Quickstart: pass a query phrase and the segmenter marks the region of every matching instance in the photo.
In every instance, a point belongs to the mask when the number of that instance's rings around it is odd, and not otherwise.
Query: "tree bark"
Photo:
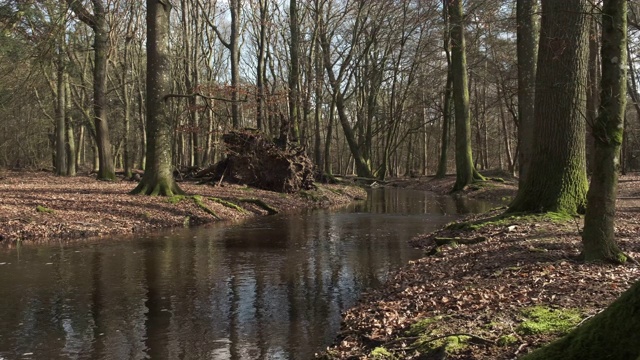
[[[452,191],[459,191],[476,180],[480,180],[481,176],[476,172],[473,165],[471,145],[471,135],[468,80],[465,48],[464,31],[463,8],[462,0],[452,0],[449,9],[451,20],[452,66],[453,80],[453,95],[455,107],[456,151],[456,182]]]
[[[534,111],[535,88],[537,52],[539,29],[536,19],[538,9],[537,0],[517,0],[516,8],[517,26],[517,47],[518,69],[518,135],[519,187],[523,186],[531,158],[534,124]]]
[[[107,99],[106,94],[107,69],[108,65],[109,41],[109,36],[106,18],[106,10],[102,0],[92,0],[94,14],[89,13],[78,0],[66,0],[71,8],[81,21],[88,25],[93,29],[94,35],[94,76],[93,86],[94,96],[93,100],[94,110],[94,119],[98,156],[98,170],[97,179],[102,180],[116,180],[115,172],[106,114]]]
[[[289,90],[289,125],[290,129],[288,129],[291,136],[291,143],[299,144],[300,129],[299,124],[299,89],[300,67],[299,51],[300,49],[300,37],[297,6],[298,0],[290,0],[289,10],[290,24],[290,65],[288,82]]]
[[[614,224],[618,177],[620,166],[620,149],[623,139],[627,91],[627,55],[626,51],[627,33],[627,0],[605,0],[603,4],[602,23],[602,46],[601,50],[602,70],[599,113],[591,131],[595,144],[593,163],[593,173],[587,196],[587,206],[584,229],[582,239],[584,260],[591,261],[625,262],[626,258],[619,249],[615,241]]]
[[[64,53],[62,42],[64,41],[64,37],[58,45],[58,52],[55,64],[56,70],[56,91],[55,118],[56,122],[55,127],[55,148],[56,152],[55,159],[55,165],[56,175],[61,176],[66,175],[67,171],[66,158],[66,139],[65,112],[66,108],[65,93],[65,68],[63,55]]]
[[[542,18],[536,81],[535,102],[535,116],[533,154],[528,173],[508,211],[513,212],[559,212],[573,214],[583,212],[586,202],[587,182],[585,164],[585,123],[583,117],[587,107],[585,103],[587,71],[589,9],[588,0],[542,0]]]
[[[452,96],[453,86],[453,77],[451,63],[451,46],[450,42],[451,38],[449,16],[449,0],[443,0],[443,16],[445,25],[444,38],[444,46],[447,62],[447,74],[443,105],[443,112],[440,156],[437,171],[435,177],[438,178],[443,178],[446,176],[448,161],[448,152],[450,131],[451,117],[453,106],[453,100]]]
[[[166,0],[147,0],[147,125],[148,132],[146,168],[142,180],[132,193],[137,194],[171,196],[175,194],[184,194],[173,179],[171,160],[172,122],[169,116],[166,101],[171,89],[169,52],[170,18],[171,4]]]

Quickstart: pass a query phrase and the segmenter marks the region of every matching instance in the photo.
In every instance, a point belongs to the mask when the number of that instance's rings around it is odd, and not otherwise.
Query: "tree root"
[[[259,199],[251,198],[241,198],[243,199],[239,199],[239,201],[254,204],[267,211],[268,214],[271,215],[277,214],[280,212],[263,201]]]

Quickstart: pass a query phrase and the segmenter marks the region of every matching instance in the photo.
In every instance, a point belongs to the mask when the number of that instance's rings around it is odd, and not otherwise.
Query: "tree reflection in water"
[[[422,192],[393,189],[378,189],[371,192],[368,200],[337,211],[318,211],[294,215],[266,217],[239,224],[221,224],[195,229],[178,230],[137,240],[61,246],[23,247],[0,254],[0,297],[0,357],[15,358],[31,352],[34,358],[125,359],[183,359],[226,358],[292,359],[309,358],[330,343],[339,329],[341,311],[353,305],[362,291],[383,284],[389,271],[421,255],[407,245],[407,240],[419,233],[432,230],[454,219],[451,214],[485,211],[492,205],[469,200],[435,196]]]

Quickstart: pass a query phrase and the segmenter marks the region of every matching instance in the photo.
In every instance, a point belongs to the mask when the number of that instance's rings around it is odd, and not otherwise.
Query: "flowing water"
[[[331,343],[339,329],[341,312],[355,303],[362,292],[383,284],[390,271],[421,255],[406,243],[417,234],[433,230],[454,219],[456,214],[487,211],[492,205],[462,198],[440,197],[429,193],[398,189],[377,189],[370,192],[368,199],[343,209],[312,211],[304,214],[263,217],[236,224],[219,224],[193,229],[181,229],[131,240],[103,241],[97,243],[42,246],[25,246],[0,252],[0,360],[13,359],[308,359]]]

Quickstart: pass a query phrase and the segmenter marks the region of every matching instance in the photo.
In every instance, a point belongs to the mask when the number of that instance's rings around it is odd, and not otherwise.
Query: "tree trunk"
[[[232,104],[232,125],[235,130],[241,127],[241,110],[239,100],[240,75],[239,71],[240,53],[239,47],[240,35],[240,22],[241,0],[230,0],[229,5],[231,13],[231,35],[229,44],[231,68]]]
[[[537,50],[539,29],[536,19],[538,9],[537,0],[517,0],[516,8],[517,16],[517,47],[518,69],[518,120],[519,186],[523,186],[531,158],[534,128],[534,108]]]
[[[598,314],[562,338],[523,357],[519,360],[572,360],[637,359],[640,355],[640,344],[637,340],[637,335],[640,331],[640,322],[638,315],[640,308],[640,282],[637,282],[602,312]],[[623,2],[627,0],[615,0],[615,2]]]
[[[315,55],[314,59],[315,75],[315,86],[314,90],[315,104],[314,118],[315,128],[314,144],[315,160],[317,166],[320,167],[322,163],[321,142],[321,133],[322,107],[323,85],[324,75],[322,59],[322,51],[320,45],[320,40],[318,36],[319,26],[319,1],[316,1],[316,25],[315,47]]]
[[[297,6],[298,0],[290,0],[289,10],[290,24],[290,57],[291,57],[288,82],[289,88],[289,121],[288,123],[290,127],[289,131],[291,136],[291,141],[296,144],[299,144],[300,129],[299,128],[299,94],[300,62],[299,58],[300,40],[300,36],[298,20],[298,13]]]
[[[266,118],[265,89],[266,67],[266,40],[267,24],[268,0],[260,0],[260,25],[258,47],[257,72],[256,81],[257,92],[256,121],[258,130],[264,131],[265,127],[264,123]]]
[[[106,113],[107,101],[106,90],[109,37],[107,26],[105,9],[101,6],[96,5],[103,0],[94,0],[95,21],[94,32],[94,49],[95,53],[94,84],[94,108],[96,135],[99,159],[99,168],[97,178],[100,180],[114,180],[116,179]]]
[[[468,80],[465,47],[464,32],[463,7],[462,0],[452,0],[449,9],[451,20],[452,63],[453,85],[453,95],[455,107],[456,151],[456,182],[452,191],[459,191],[477,179],[481,179],[481,177],[475,170],[473,165],[471,145],[471,135]]]
[[[568,0],[564,1],[542,0],[542,21],[537,72],[535,102],[535,117],[533,155],[529,169],[530,176],[526,176],[523,184],[508,211],[513,212],[560,212],[572,214],[583,212],[586,203],[587,181],[585,167],[585,123],[583,117],[586,110],[585,99],[586,95],[585,88],[587,71],[589,7],[587,0]]]
[[[137,194],[170,196],[183,193],[176,183],[172,175],[171,158],[171,146],[172,122],[168,114],[166,95],[170,93],[171,81],[169,52],[170,18],[171,5],[165,0],[147,0],[147,125],[148,130],[147,153],[147,164],[142,180],[132,193]]]
[[[620,149],[623,139],[624,120],[626,108],[627,70],[627,55],[626,51],[627,33],[627,0],[605,0],[603,5],[602,24],[602,72],[599,114],[591,131],[595,144],[593,163],[593,173],[587,196],[587,206],[584,229],[582,238],[584,259],[589,261],[625,262],[625,258],[615,242],[614,225],[618,177],[620,166]]]
[[[75,176],[77,172],[77,158],[78,158],[76,142],[75,143],[74,125],[71,116],[71,93],[69,85],[68,75],[64,78],[65,104],[65,115],[66,137],[66,153],[67,151],[66,172],[66,176]]]
[[[66,107],[65,96],[65,78],[66,76],[63,56],[64,52],[62,48],[62,44],[60,42],[55,67],[56,65],[56,92],[55,117],[56,121],[55,132],[55,150],[56,148],[55,165],[56,175],[61,176],[66,175],[67,171],[66,162],[66,137],[65,114]]]

